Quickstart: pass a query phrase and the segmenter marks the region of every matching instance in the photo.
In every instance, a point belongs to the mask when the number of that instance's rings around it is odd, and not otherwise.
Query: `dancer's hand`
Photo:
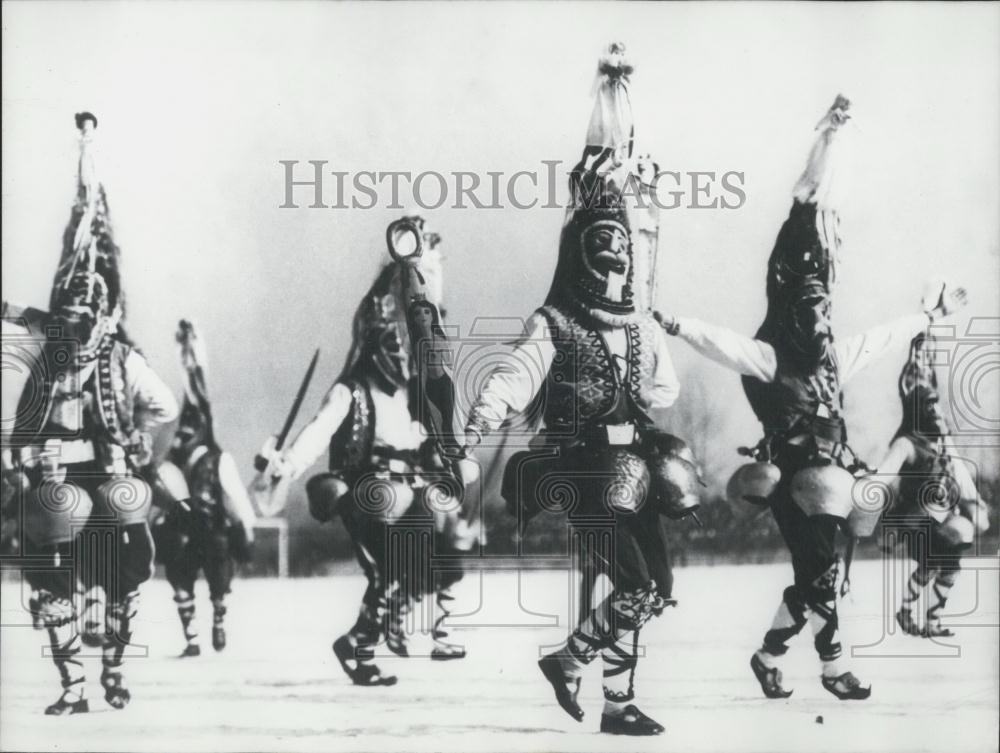
[[[132,459],[139,468],[147,466],[152,461],[153,455],[153,442],[152,435],[147,432],[138,432],[134,435],[131,450]]]
[[[849,113],[851,102],[841,94],[838,94],[833,104],[817,125],[816,130],[822,130],[826,128],[830,128],[834,129],[838,128],[848,121],[851,117]]]
[[[276,454],[270,459],[267,470],[271,483],[273,484],[285,479],[293,480],[296,475],[294,465],[282,454]]]
[[[658,311],[653,311],[653,317],[664,330],[667,334],[676,336],[679,333],[680,329],[679,325],[675,317],[671,315],[665,315]]]
[[[945,283],[940,283],[932,288],[930,292],[926,293],[923,300],[924,309],[933,323],[954,313],[964,307],[968,302],[967,292],[964,287],[951,288]]]
[[[482,442],[482,437],[479,432],[471,428],[467,428],[465,434],[465,442],[462,448],[462,458],[468,458],[472,457],[473,451]]]

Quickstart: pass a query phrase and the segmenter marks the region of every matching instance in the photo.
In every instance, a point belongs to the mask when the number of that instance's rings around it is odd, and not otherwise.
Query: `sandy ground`
[[[43,633],[32,631],[18,606],[19,582],[8,577],[2,584],[0,675],[0,746],[4,750],[209,751],[423,751],[427,750],[592,751],[627,750],[805,752],[818,751],[996,751],[998,744],[998,560],[985,558],[962,575],[947,611],[957,637],[937,643],[887,632],[883,604],[896,598],[884,584],[905,574],[874,561],[856,564],[853,595],[841,609],[853,671],[873,686],[873,698],[863,703],[839,702],[821,688],[810,635],[800,635],[787,657],[786,680],[796,691],[788,701],[764,700],[747,665],[790,574],[790,565],[694,567],[676,571],[679,606],[653,622],[641,633],[645,652],[635,681],[642,709],[668,727],[665,736],[648,740],[598,735],[601,701],[600,668],[590,667],[581,693],[588,716],[578,725],[557,707],[535,664],[539,653],[565,636],[570,581],[564,572],[472,572],[460,585],[460,616],[454,634],[470,651],[464,661],[436,663],[423,658],[387,659],[385,665],[401,678],[396,687],[371,689],[351,686],[330,654],[330,641],[352,623],[364,584],[359,574],[310,579],[238,581],[230,601],[229,647],[219,655],[208,646],[200,659],[176,659],[183,643],[168,584],[158,580],[145,585],[135,643],[143,645],[126,669],[135,700],[121,713],[105,705],[98,682],[98,660],[87,659],[91,714],[49,719],[40,712],[59,695],[55,668],[42,655]],[[199,618],[205,638],[211,624],[206,592],[199,591]],[[411,646],[418,655],[426,645],[426,636],[416,635]]]

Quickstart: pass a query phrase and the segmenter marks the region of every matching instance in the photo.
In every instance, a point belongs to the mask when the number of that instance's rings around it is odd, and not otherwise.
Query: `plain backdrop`
[[[98,115],[101,171],[125,265],[130,332],[179,395],[181,382],[172,336],[179,317],[195,319],[208,342],[217,433],[250,477],[250,459],[265,436],[278,430],[312,350],[322,347],[320,365],[300,422],[315,410],[346,354],[348,319],[385,256],[384,227],[401,212],[388,209],[278,209],[284,197],[282,160],[329,160],[329,170],[506,171],[539,169],[542,160],[577,161],[588,122],[596,58],[610,40],[624,40],[636,67],[632,88],[639,146],[668,170],[744,172],[747,201],[736,211],[679,209],[664,213],[660,236],[658,308],[707,319],[752,335],[763,315],[765,265],[811,143],[814,126],[839,91],[852,98],[857,126],[853,191],[843,211],[844,258],[835,306],[835,331],[842,337],[916,310],[925,278],[942,274],[967,286],[973,303],[956,321],[961,336],[973,316],[997,332],[1000,225],[1000,6],[983,4],[463,4],[7,2],[3,6],[3,298],[44,307],[74,193],[77,144],[72,113],[87,108]],[[440,209],[426,214],[444,238],[448,319],[465,332],[476,317],[525,317],[543,300],[555,263],[561,210]],[[686,385],[678,410],[712,416],[712,445],[730,469],[740,462],[733,449],[760,436],[735,376],[699,357],[677,340],[672,353]],[[854,444],[874,462],[900,420],[896,379],[906,351],[900,348],[848,386],[848,418]],[[964,397],[982,420],[970,441],[992,445],[998,432],[996,337],[976,357]]]

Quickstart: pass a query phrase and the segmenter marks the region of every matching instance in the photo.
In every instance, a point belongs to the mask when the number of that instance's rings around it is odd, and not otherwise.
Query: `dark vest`
[[[793,366],[777,352],[777,372],[773,381],[766,383],[751,377],[743,377],[744,390],[752,409],[763,427],[767,436],[790,437],[805,433],[822,437],[833,442],[846,442],[846,430],[842,416],[843,402],[839,379],[839,372],[835,359],[820,365],[812,374],[806,374]],[[828,417],[816,415],[821,405],[826,407]]]
[[[375,427],[375,409],[368,387],[362,380],[348,379],[344,383],[351,390],[352,402],[346,418],[331,438],[329,449],[329,470],[334,473],[342,474],[348,477],[362,471],[370,460],[374,443]]]
[[[624,327],[628,341],[626,374],[620,376],[605,338],[574,313],[570,313],[554,305],[548,305],[538,310],[547,319],[556,353],[546,379],[545,391],[544,418],[547,429],[555,433],[572,432],[591,423],[623,423],[631,421],[644,426],[651,423],[648,413],[655,374],[656,361],[655,352],[656,324],[651,316],[640,316]]]
[[[209,518],[215,523],[220,523],[225,520],[226,516],[222,498],[222,491],[219,473],[220,450],[209,449],[190,467],[185,467],[185,474],[188,484],[190,495],[190,500],[193,510]]]
[[[957,489],[957,482],[954,478],[950,458],[938,439],[933,441],[908,433],[903,435],[911,441],[915,449],[914,461],[905,463],[900,470],[899,504],[893,512],[909,514],[926,514],[921,507],[921,501],[928,502],[928,495],[934,486],[940,489]]]

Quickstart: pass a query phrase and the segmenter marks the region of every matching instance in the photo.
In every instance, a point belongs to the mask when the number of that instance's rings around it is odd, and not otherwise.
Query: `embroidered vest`
[[[576,316],[552,304],[539,309],[548,321],[556,353],[546,379],[544,417],[547,429],[554,433],[573,432],[593,422],[623,423],[631,421],[644,425],[652,423],[647,412],[650,404],[649,395],[654,386],[656,322],[650,316],[639,316],[624,327],[628,341],[626,374],[621,375],[613,362],[613,356],[603,335]]]

